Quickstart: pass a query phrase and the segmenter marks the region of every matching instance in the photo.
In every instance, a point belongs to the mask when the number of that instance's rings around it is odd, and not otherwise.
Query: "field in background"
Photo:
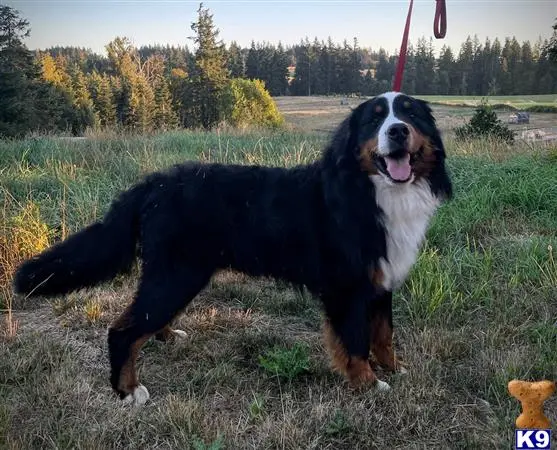
[[[365,98],[343,97],[316,97],[279,97],[275,99],[286,120],[296,129],[327,132],[334,128],[349,112],[351,108],[356,107]],[[468,121],[474,112],[473,106],[477,105],[480,101],[480,97],[424,96],[423,98],[431,102],[441,130],[446,134],[451,134],[451,129]],[[510,128],[520,132],[527,129],[544,129],[557,127],[557,113],[534,112],[530,114],[530,125],[510,125]],[[542,95],[544,96],[531,96],[491,97],[489,102],[497,104],[505,102],[509,102],[517,106],[525,102],[532,102],[536,105],[544,105],[551,102],[557,107],[556,96]],[[500,119],[507,123],[510,111],[498,110],[497,113]]]
[[[552,106],[557,108],[557,94],[548,94],[546,95],[533,95],[495,96],[484,97],[478,96],[421,96],[419,97],[432,102],[434,102],[442,104],[460,106],[476,106],[485,98],[490,104],[497,105],[506,105],[518,109],[526,108],[534,106]]]
[[[121,312],[134,293],[136,276],[121,278],[101,287],[49,301],[18,300],[13,307],[18,328],[0,338],[0,440],[2,448],[214,448],[334,448],[511,448],[519,403],[506,392],[509,379],[557,379],[557,254],[557,148],[516,145],[513,149],[490,142],[458,143],[447,138],[448,163],[455,187],[455,199],[440,210],[429,231],[426,245],[408,281],[395,296],[396,347],[410,369],[407,376],[380,374],[394,389],[388,394],[349,391],[339,376],[331,373],[320,337],[321,315],[316,303],[306,295],[267,279],[249,279],[235,273],[221,273],[176,322],[189,336],[170,344],[148,342],[139,359],[140,376],[153,397],[143,409],[122,407],[109,390],[105,327]],[[114,195],[148,172],[191,158],[209,161],[294,165],[316,159],[325,142],[327,134],[348,111],[338,99],[277,99],[294,130],[278,133],[169,133],[147,138],[94,137],[77,141],[43,138],[0,144],[0,251],[0,275],[5,275],[24,251],[33,251],[32,245],[45,245],[101,217]],[[445,131],[460,120],[450,107],[435,107]],[[557,421],[557,396],[546,402],[546,415]],[[4,284],[2,294],[5,309],[10,287]]]

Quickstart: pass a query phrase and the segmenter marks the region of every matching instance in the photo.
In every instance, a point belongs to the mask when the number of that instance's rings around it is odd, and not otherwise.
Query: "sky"
[[[215,25],[220,29],[220,38],[227,44],[234,40],[242,46],[248,47],[252,39],[261,42],[294,44],[306,37],[326,40],[328,36],[340,44],[345,38],[351,43],[354,37],[358,39],[359,45],[376,49],[383,47],[391,54],[399,48],[409,3],[408,0],[377,1],[371,0],[352,1],[304,0],[245,0],[241,1],[205,1],[204,5],[213,12]],[[104,55],[104,46],[117,36],[129,37],[136,46],[151,44],[192,45],[188,37],[192,35],[190,24],[195,19],[199,1],[157,0],[56,0],[0,0],[1,3],[16,8],[30,22],[31,35],[25,42],[30,49],[41,49],[53,46],[75,46],[88,48]],[[557,0],[447,0],[447,34],[444,40],[434,40],[434,46],[438,51],[445,43],[457,50],[468,35],[477,35],[482,43],[487,36],[492,39],[516,36],[519,41],[529,40],[533,43],[540,38],[550,38],[557,15]],[[415,0],[409,39],[414,42],[421,37],[433,37],[434,0]]]

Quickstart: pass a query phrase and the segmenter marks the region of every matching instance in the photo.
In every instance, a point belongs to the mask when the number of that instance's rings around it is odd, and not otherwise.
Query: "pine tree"
[[[460,75],[457,91],[458,95],[470,95],[471,91],[470,83],[470,79],[472,72],[472,68],[474,56],[474,43],[469,35],[466,40],[462,45],[458,56],[457,65],[459,69]]]
[[[518,90],[523,94],[533,94],[534,92],[536,82],[535,75],[535,64],[532,47],[529,41],[525,41],[522,46],[521,51],[521,60],[520,67],[518,71]]]
[[[294,79],[292,83],[292,95],[311,95],[312,90],[311,87],[311,76],[312,54],[309,42],[306,37],[306,42],[302,41],[300,45],[295,48],[295,57],[296,61]]]
[[[232,78],[242,78],[245,76],[244,61],[241,49],[234,40],[230,45],[228,52],[228,69]]]
[[[118,80],[115,96],[116,112],[118,122],[126,128],[140,132],[147,132],[153,129],[154,125],[153,119],[156,109],[154,92],[149,80],[153,66],[147,61],[142,65],[140,54],[127,38],[117,38],[107,45],[106,49],[113,68],[113,72]],[[156,70],[164,71],[164,65]]]
[[[501,53],[502,51],[500,41],[496,38],[491,46],[490,59],[492,69],[492,76],[489,82],[488,93],[490,95],[496,95],[501,92],[501,87],[503,74],[501,60]]]
[[[252,39],[250,47],[247,54],[246,63],[246,67],[245,74],[248,79],[260,79],[259,66],[259,54],[258,50],[254,41]]]
[[[175,128],[178,122],[177,115],[173,108],[172,98],[168,81],[165,76],[165,62],[164,57],[160,54],[153,54],[147,60],[143,66],[143,72],[153,92],[154,98],[153,97],[154,105],[152,113],[153,127],[158,130],[166,130]]]
[[[269,70],[269,81],[267,85],[267,88],[271,95],[276,96],[282,96],[287,94],[288,88],[288,82],[287,78],[288,74],[288,57],[280,41],[277,48],[273,50],[272,58]]]
[[[441,95],[450,95],[455,93],[457,83],[458,75],[456,72],[454,56],[451,48],[447,46],[442,47],[438,61],[438,76],[439,82],[438,93]]]
[[[408,44],[405,67],[403,78],[402,88],[407,94],[411,95],[415,95],[417,91],[417,88],[420,88],[419,83],[417,79],[418,75],[418,59],[416,55],[416,51],[412,43]]]
[[[72,131],[76,134],[82,134],[88,127],[97,127],[99,118],[95,115],[93,103],[89,92],[87,80],[80,67],[75,63],[70,70],[70,76],[72,81],[73,101],[75,112],[75,117],[72,126]]]
[[[88,77],[88,84],[94,109],[99,122],[99,126],[103,128],[116,127],[116,112],[114,102],[114,97],[109,77],[105,74],[101,75],[95,70]]]
[[[553,30],[554,30],[551,38],[547,46],[547,53],[550,60],[557,63],[557,18],[556,21],[554,25],[553,26]]]
[[[198,17],[196,22],[192,23],[191,28],[197,34],[192,38],[197,47],[195,54],[195,66],[192,76],[192,88],[191,95],[192,109],[196,115],[194,117],[196,122],[205,128],[210,128],[219,123],[223,118],[225,110],[224,99],[224,92],[228,82],[228,77],[224,47],[222,42],[218,40],[219,30],[214,27],[212,14],[201,3],[197,11]]]
[[[34,130],[45,131],[54,131],[66,129],[68,111],[71,112],[71,105],[66,97],[53,84],[41,79],[41,67],[32,54],[23,43],[23,39],[29,36],[30,32],[28,21],[20,17],[19,12],[11,7],[0,5],[0,136],[17,137]]]
[[[378,83],[378,87],[380,92],[384,92],[389,91],[392,85],[395,71],[395,66],[394,62],[389,59],[386,52],[382,47],[379,51],[378,60],[376,74],[376,78]]]

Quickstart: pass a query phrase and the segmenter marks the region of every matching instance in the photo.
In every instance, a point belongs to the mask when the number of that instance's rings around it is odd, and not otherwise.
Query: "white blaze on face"
[[[397,124],[402,124],[406,125],[407,124],[396,117],[393,105],[395,98],[401,94],[397,92],[389,92],[380,96],[387,100],[388,106],[388,113],[378,132],[377,141],[378,139],[378,154],[384,157],[387,171],[392,179],[400,182],[411,181],[411,176],[410,155],[408,154],[403,158],[399,159],[395,159],[388,156],[390,152],[389,138],[388,133],[390,126]]]
[[[389,154],[390,149],[389,144],[388,129],[394,124],[399,124],[404,122],[400,120],[395,116],[394,112],[393,103],[395,98],[401,94],[397,92],[389,92],[379,96],[386,99],[388,104],[388,113],[378,132],[378,152],[381,156],[385,156]]]

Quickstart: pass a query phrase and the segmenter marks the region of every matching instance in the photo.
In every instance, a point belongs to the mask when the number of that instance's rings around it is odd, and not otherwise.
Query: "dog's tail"
[[[139,212],[142,202],[145,197],[146,185],[140,184],[121,195],[112,205],[102,221],[90,225],[40,254],[22,263],[16,271],[13,282],[15,292],[28,296],[51,296],[68,293],[85,287],[89,287],[114,278],[117,274],[129,271],[135,259],[136,253],[136,244],[139,233]]]

